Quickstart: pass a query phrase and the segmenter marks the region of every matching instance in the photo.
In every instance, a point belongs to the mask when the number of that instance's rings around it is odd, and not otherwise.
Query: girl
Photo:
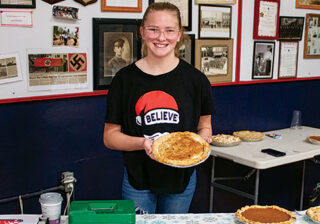
[[[187,213],[196,187],[196,173],[194,167],[186,168],[177,168],[165,165],[153,160],[151,144],[153,140],[164,134],[177,131],[191,131],[197,133],[209,142],[212,135],[211,121],[212,105],[210,84],[206,76],[189,64],[177,57],[177,51],[183,36],[180,13],[175,5],[165,2],[151,4],[146,11],[142,20],[140,31],[143,42],[143,58],[120,70],[113,79],[108,95],[106,120],[104,134],[104,142],[107,148],[123,151],[124,162],[125,166],[122,188],[123,198],[133,200],[139,209],[148,213]]]

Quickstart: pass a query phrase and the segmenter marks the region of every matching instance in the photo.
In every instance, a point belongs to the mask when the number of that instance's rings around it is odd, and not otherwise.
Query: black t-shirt
[[[106,122],[121,125],[122,132],[128,135],[144,137],[155,139],[163,134],[178,131],[186,131],[197,132],[197,126],[201,115],[209,115],[213,112],[213,108],[211,96],[211,86],[206,76],[189,64],[180,59],[179,65],[170,72],[156,76],[144,73],[134,63],[121,69],[116,75],[112,81],[107,100],[107,109]],[[149,189],[155,193],[180,193],[184,191],[188,183],[194,168],[176,168],[159,163],[149,158],[143,149],[138,151],[124,152],[124,160],[127,171],[130,184],[139,190]]]

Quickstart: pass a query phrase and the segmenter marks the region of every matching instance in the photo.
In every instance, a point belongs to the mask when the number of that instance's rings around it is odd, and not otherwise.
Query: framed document
[[[311,9],[315,9],[319,10],[320,8],[320,1],[318,0],[296,0],[296,8]]]
[[[320,58],[320,14],[306,14],[305,39],[304,37],[304,58]]]
[[[116,0],[101,0],[101,11],[121,12],[142,12],[142,0],[120,0],[122,1]]]
[[[185,34],[184,37],[184,41],[179,48],[179,57],[187,62],[192,65],[194,65],[194,59],[195,41],[195,35],[193,34]]]
[[[220,39],[197,39],[195,46],[195,67],[205,74],[208,78],[211,83],[217,83],[232,82],[233,58],[233,39],[224,40]]]
[[[195,3],[198,4],[225,4],[223,5],[230,4],[236,4],[237,1],[235,0],[195,0]]]
[[[117,19],[97,18],[93,18],[93,50],[94,86],[94,90],[100,90],[107,89],[117,71],[140,58],[141,52],[141,45],[139,37],[138,39],[139,27],[142,20],[134,19]]]
[[[279,58],[278,77],[279,79],[284,78],[293,78],[297,76],[297,67],[299,43],[298,41],[293,42],[289,41],[280,41],[279,54]]]
[[[284,16],[280,16],[279,25],[279,40],[301,40],[302,38],[303,29],[304,23],[304,17],[298,17]]]
[[[274,58],[275,50],[275,42],[271,42],[255,41],[254,43],[254,47],[253,58],[252,79],[271,79],[273,75]]]
[[[168,0],[165,2],[169,2],[175,5],[179,8],[181,15],[182,25],[186,31],[191,31],[192,29],[192,22],[191,18],[192,12],[192,0]],[[163,0],[149,0],[149,4],[153,3],[154,2],[163,2]]]
[[[278,39],[278,34],[279,16],[280,4],[280,0],[255,0],[254,11],[254,19],[253,38],[256,39],[266,39],[273,40]]]
[[[231,24],[232,10],[231,6],[204,5],[199,5],[199,26],[198,30],[199,34],[199,39],[204,38],[231,38]]]
[[[36,8],[36,0],[0,0],[0,8]]]

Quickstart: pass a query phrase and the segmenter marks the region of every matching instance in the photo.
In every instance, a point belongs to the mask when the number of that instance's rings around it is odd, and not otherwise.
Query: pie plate
[[[308,136],[307,139],[310,143],[315,144],[316,144],[320,145],[320,141],[318,141],[314,139],[310,138],[310,136]]]
[[[236,146],[240,144],[241,142],[241,141],[229,143],[223,143],[214,141],[210,143],[215,146],[226,147]]]
[[[179,168],[187,168],[196,166],[202,163],[208,159],[210,155],[210,151],[209,149],[208,155],[202,160],[195,164],[183,166],[179,165],[175,165],[159,162],[161,163],[172,167]]]
[[[243,138],[240,137],[242,141],[249,142],[257,142],[263,140],[264,138],[255,139]]]

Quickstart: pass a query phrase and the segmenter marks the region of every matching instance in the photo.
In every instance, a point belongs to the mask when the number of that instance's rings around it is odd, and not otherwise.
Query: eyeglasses
[[[169,28],[162,30],[158,28],[154,27],[144,27],[145,32],[146,30],[146,35],[151,38],[155,38],[159,37],[161,33],[164,33],[164,36],[169,39],[176,38],[178,36],[179,30],[177,29]]]

